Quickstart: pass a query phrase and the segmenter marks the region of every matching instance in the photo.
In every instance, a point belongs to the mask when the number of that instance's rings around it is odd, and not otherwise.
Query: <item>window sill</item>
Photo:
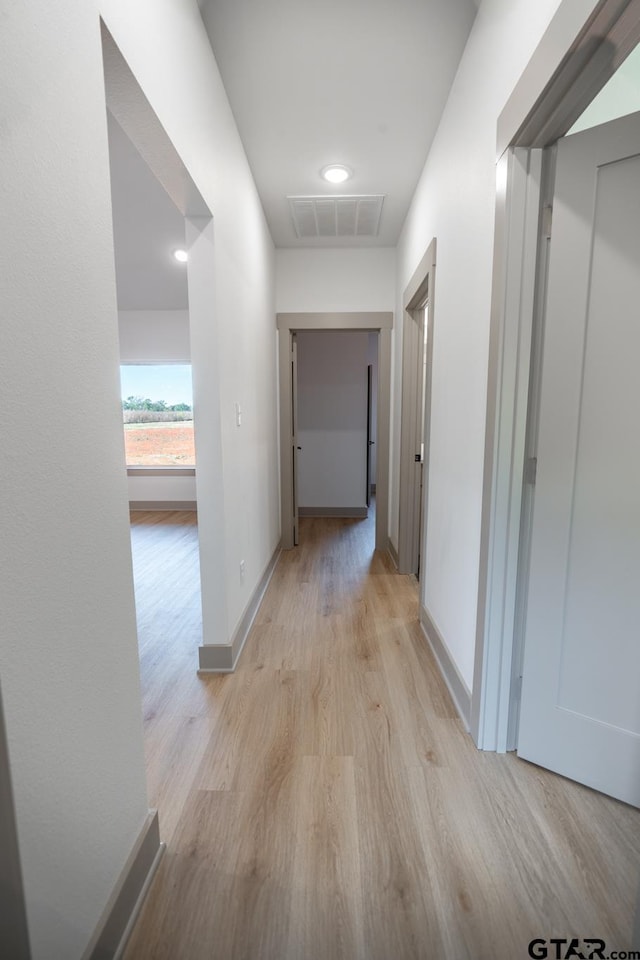
[[[153,476],[195,476],[196,472],[195,467],[164,466],[160,467],[151,466],[147,467],[143,466],[127,466],[127,476],[131,477],[142,476],[148,477]]]

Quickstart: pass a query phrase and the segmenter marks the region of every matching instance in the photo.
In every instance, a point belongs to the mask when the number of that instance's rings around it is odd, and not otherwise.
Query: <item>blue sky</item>
[[[127,364],[120,366],[122,399],[126,399],[130,396],[139,396],[152,401],[164,400],[169,405],[184,403],[192,405],[192,393],[191,366],[187,364],[169,364],[161,365],[151,364],[139,365]]]

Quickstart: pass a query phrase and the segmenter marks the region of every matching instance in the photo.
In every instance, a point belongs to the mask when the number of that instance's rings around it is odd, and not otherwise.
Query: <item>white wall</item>
[[[190,362],[191,356],[189,333],[189,314],[187,310],[141,310],[129,311],[119,310],[118,317],[120,352],[121,362],[170,361]]]
[[[395,248],[342,249],[308,249],[280,249],[276,251],[276,309],[281,312],[394,311]]]
[[[2,306],[0,384],[4,414],[0,581],[2,615],[0,666],[33,960],[76,960],[81,956],[144,821],[147,810],[126,487],[118,383],[118,340],[105,104],[98,17],[100,12],[215,217],[215,258],[224,440],[225,547],[231,566],[215,571],[224,585],[230,629],[237,621],[279,539],[273,247],[195,0],[62,0],[55,4],[34,0],[3,9],[0,42],[0,84],[2,89],[3,175],[0,181]],[[96,412],[93,418],[69,418],[68,410],[83,401]],[[243,400],[246,428],[235,431],[233,400]],[[244,584],[233,572],[243,554],[248,568]]]
[[[424,583],[426,605],[467,685],[472,688],[478,579],[486,389],[495,197],[496,122],[501,110],[559,4],[559,0],[483,0],[451,91],[442,119],[411,205],[398,246],[397,316],[401,316],[402,294],[433,236],[438,238],[429,491],[428,539]],[[393,470],[391,484],[391,537],[397,547],[400,424],[401,328],[396,324],[394,357]]]
[[[362,508],[366,506],[366,432],[367,410],[367,371],[369,347],[369,334],[365,332],[301,331],[297,334],[298,354],[298,442],[302,449],[298,455],[298,507]]]
[[[187,310],[143,310],[127,311],[119,310],[118,315],[120,354],[121,362],[178,361],[190,362],[191,356],[189,330],[189,314]],[[196,481],[194,476],[128,476],[127,480],[130,502],[196,502]]]
[[[82,954],[147,814],[135,620],[118,376],[118,340],[104,90],[97,8],[84,0],[38,1],[3,8],[0,57],[3,175],[0,179],[2,308],[0,367],[3,443],[0,557],[0,669],[33,960],[75,960]],[[76,408],[93,410],[92,417],[71,415]]]

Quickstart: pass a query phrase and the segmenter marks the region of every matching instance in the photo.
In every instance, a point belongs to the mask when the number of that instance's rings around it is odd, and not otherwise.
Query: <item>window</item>
[[[132,467],[195,467],[195,444],[194,440],[191,365],[180,363],[121,364],[121,378],[126,464]]]

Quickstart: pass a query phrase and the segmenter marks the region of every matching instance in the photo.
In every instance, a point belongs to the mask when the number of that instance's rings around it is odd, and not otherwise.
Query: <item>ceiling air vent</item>
[[[292,196],[288,197],[296,235],[298,239],[342,237],[376,237],[378,233],[384,197],[383,195],[356,196],[328,196]]]

